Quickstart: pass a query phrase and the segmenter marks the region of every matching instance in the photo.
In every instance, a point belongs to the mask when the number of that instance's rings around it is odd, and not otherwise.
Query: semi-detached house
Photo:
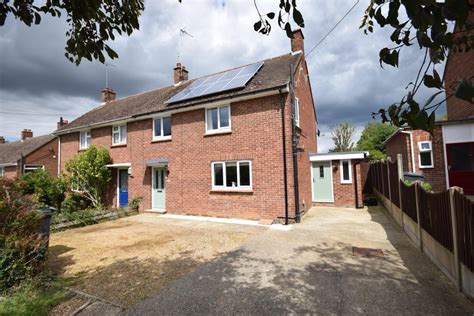
[[[289,218],[295,220],[312,205],[310,162],[309,153],[317,151],[317,123],[308,70],[304,56],[304,38],[301,31],[296,31],[291,42],[291,53],[188,81],[188,71],[179,62],[174,69],[174,85],[116,100],[112,89],[103,89],[103,103],[55,132],[59,139],[59,167],[62,171],[67,161],[92,144],[109,149],[113,162],[110,166],[113,176],[106,197],[107,203],[114,206],[126,205],[132,197],[142,197],[141,210],[155,210],[173,213],[259,219]]]

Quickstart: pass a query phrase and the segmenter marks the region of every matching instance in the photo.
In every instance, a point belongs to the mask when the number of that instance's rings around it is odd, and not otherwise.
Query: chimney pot
[[[0,136],[0,144],[2,144],[6,143],[6,141],[4,137],[5,136]]]
[[[294,52],[301,51],[304,55],[304,37],[303,33],[301,29],[298,29],[293,31],[293,37],[291,40],[291,51]]]
[[[182,81],[184,81],[188,80],[188,72],[185,68],[185,66],[180,63],[177,63],[175,68],[174,69],[174,83],[176,84]]]
[[[109,88],[105,88],[100,92],[102,92],[102,96],[101,99],[103,103],[109,102],[115,100],[116,98],[116,93],[112,90],[114,89]]]
[[[33,131],[32,133],[31,129],[23,129],[21,132],[21,139],[22,141],[28,138],[32,138],[33,136]]]
[[[63,117],[60,117],[59,121],[57,123],[57,129],[58,129],[68,124],[68,120],[64,120]]]

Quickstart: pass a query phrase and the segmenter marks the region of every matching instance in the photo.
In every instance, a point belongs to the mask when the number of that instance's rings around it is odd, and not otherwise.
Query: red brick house
[[[423,175],[424,179],[432,184],[434,190],[440,191],[453,186],[463,187],[465,194],[474,195],[474,136],[474,102],[467,102],[453,96],[447,99],[447,121],[436,122],[433,134],[423,131],[406,128],[398,131],[385,141],[387,155],[392,159],[396,159],[397,154],[403,154],[404,171]],[[467,53],[463,51],[458,52],[450,51],[445,69],[445,79],[448,96],[453,94],[458,81],[463,78],[469,78],[473,81],[474,69],[474,51],[470,49]],[[472,33],[474,28],[474,16],[471,11],[469,16],[470,30],[466,32]],[[467,31],[456,28],[454,35]]]
[[[60,169],[64,170],[65,163],[79,152],[92,144],[109,149],[113,162],[110,166],[113,176],[106,198],[108,204],[116,206],[126,205],[132,197],[143,197],[141,210],[164,211],[172,213],[258,219],[279,219],[299,220],[299,216],[312,205],[309,152],[317,152],[316,136],[317,130],[316,115],[304,52],[304,38],[301,31],[296,31],[291,42],[292,53],[196,79],[188,79],[188,71],[179,62],[174,69],[174,85],[120,99],[115,99],[115,93],[110,89],[103,89],[103,103],[55,132],[60,140]]]
[[[44,168],[53,176],[57,176],[58,172],[58,139],[53,135],[45,135],[33,137],[33,132],[27,128],[21,131],[21,140],[6,143],[4,137],[0,135],[0,176],[4,176],[12,179],[17,177],[24,173],[30,172],[40,168]]]

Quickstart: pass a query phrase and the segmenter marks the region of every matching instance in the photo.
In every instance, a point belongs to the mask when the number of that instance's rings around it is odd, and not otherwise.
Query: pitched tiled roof
[[[16,163],[20,159],[22,155],[26,156],[34,151],[40,147],[46,144],[55,138],[55,136],[50,134],[24,139],[26,140],[22,141],[21,140],[3,144],[0,144],[0,164]]]
[[[63,132],[106,122],[127,119],[137,116],[145,115],[168,110],[191,106],[224,98],[232,97],[278,88],[287,84],[290,79],[290,64],[296,65],[301,56],[301,52],[296,54],[288,54],[265,60],[263,66],[243,89],[228,91],[191,100],[166,105],[164,102],[182,90],[197,79],[190,80],[179,85],[166,87],[155,90],[134,95],[112,101],[96,107],[58,130],[55,133]]]

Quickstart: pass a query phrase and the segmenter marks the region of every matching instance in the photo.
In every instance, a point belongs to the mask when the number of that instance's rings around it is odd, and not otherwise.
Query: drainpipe
[[[284,186],[285,208],[285,225],[288,225],[289,218],[288,215],[288,192],[287,167],[286,146],[286,142],[285,119],[285,104],[283,94],[281,89],[279,89],[280,100],[281,110],[282,130],[282,134],[283,156],[283,166]]]
[[[355,190],[355,208],[358,209],[359,207],[358,189],[357,171],[357,165],[360,164],[361,160],[356,160],[353,165],[354,178]]]
[[[299,223],[301,219],[300,217],[299,202],[299,182],[298,178],[297,145],[298,141],[296,133],[295,108],[294,99],[295,99],[294,94],[294,66],[292,63],[290,66],[290,88],[292,111],[292,145],[293,165],[294,187],[295,209],[295,214],[296,222]]]
[[[410,143],[411,157],[411,172],[414,173],[415,173],[415,159],[414,152],[413,137],[412,132],[406,131],[401,131],[401,133],[408,134],[410,139]]]

